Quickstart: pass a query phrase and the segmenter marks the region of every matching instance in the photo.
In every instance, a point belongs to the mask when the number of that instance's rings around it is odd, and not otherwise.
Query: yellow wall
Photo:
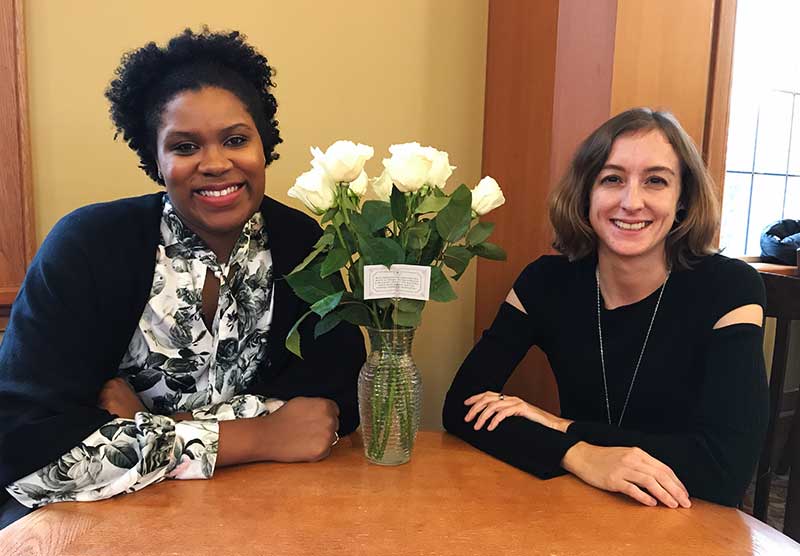
[[[389,144],[416,140],[448,151],[457,169],[449,184],[475,184],[480,176],[488,0],[350,0],[346,2],[254,0],[232,2],[143,0],[135,2],[29,0],[25,1],[36,222],[39,243],[60,216],[83,204],[151,192],[157,189],[137,167],[136,156],[120,141],[115,142],[103,92],[122,53],[152,40],[161,42],[188,26],[196,29],[205,22],[214,30],[235,29],[244,32],[276,68],[278,115],[284,143],[278,147],[282,157],[267,170],[268,194],[301,208],[284,194],[295,178],[309,166],[308,145],[325,146],[342,137],[373,145],[377,156],[366,167],[371,176],[377,172]],[[447,304],[429,304],[415,344],[416,360],[424,376],[425,402],[423,423],[426,428],[440,427],[441,401],[453,374],[472,344],[475,281],[474,266],[457,285],[458,301]]]

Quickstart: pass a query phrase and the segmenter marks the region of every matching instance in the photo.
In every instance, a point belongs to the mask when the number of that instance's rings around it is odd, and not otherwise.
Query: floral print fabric
[[[270,323],[273,286],[272,263],[260,211],[255,214],[245,225],[227,263],[221,263],[201,239],[184,225],[165,195],[154,276],[150,296],[118,371],[129,383],[150,412],[138,412],[133,420],[119,418],[107,423],[58,460],[8,486],[6,490],[25,506],[36,507],[56,501],[104,499],[122,492],[131,492],[167,478],[188,479],[212,477],[215,467],[218,439],[218,421],[259,416],[277,410],[284,402],[259,396],[240,394],[250,385],[265,357]],[[220,281],[217,311],[209,331],[202,317],[202,290],[209,271]],[[180,412],[191,412],[193,420],[177,422],[168,416]]]

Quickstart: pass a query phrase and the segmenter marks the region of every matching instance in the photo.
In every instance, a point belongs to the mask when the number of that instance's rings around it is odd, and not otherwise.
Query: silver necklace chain
[[[597,321],[603,385],[608,424],[612,424],[606,373],[604,354],[603,340],[601,318],[601,298],[600,293],[599,270],[596,269],[595,276],[596,280],[597,314]],[[649,324],[645,339],[638,358],[622,410],[620,414],[617,426],[621,425],[630,397],[647,344],[666,284],[670,276],[669,270],[665,279],[661,287],[655,308]]]

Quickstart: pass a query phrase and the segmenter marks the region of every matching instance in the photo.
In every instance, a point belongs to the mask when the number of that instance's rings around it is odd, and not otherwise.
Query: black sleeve
[[[0,347],[0,485],[6,485],[53,461],[113,417],[96,406],[97,395],[104,382],[112,377],[115,369],[107,365],[107,358],[98,347],[106,343],[95,297],[97,292],[91,271],[91,260],[83,247],[75,216],[64,218],[53,228],[32,262],[12,309],[9,325]]]
[[[343,321],[316,340],[313,329],[320,318],[315,314],[308,316],[299,326],[302,359],[289,352],[285,346],[286,336],[296,321],[310,309],[309,305],[294,293],[283,275],[288,273],[305,258],[323,232],[317,222],[301,212],[267,199],[269,213],[265,211],[265,218],[272,220],[273,225],[270,229],[272,251],[278,277],[275,282],[275,314],[270,332],[270,368],[248,389],[248,393],[255,393],[287,400],[298,396],[327,398],[336,402],[339,408],[339,435],[344,436],[355,430],[359,423],[357,396],[357,382],[359,371],[366,358],[364,338],[359,328]]]
[[[622,429],[603,423],[574,422],[567,432],[589,443],[602,446],[637,446],[672,468],[686,486],[691,496],[730,506],[738,505],[751,478],[765,437],[768,420],[768,394],[763,353],[763,330],[754,324],[737,324],[712,331],[705,358],[705,376],[694,414],[691,418],[689,430],[683,433],[665,434],[652,434]]]
[[[465,423],[464,418],[468,409],[464,404],[465,399],[475,394],[489,390],[500,391],[515,368],[535,342],[536,334],[530,317],[507,303],[503,303],[491,327],[485,331],[460,368],[447,394],[443,411],[443,422],[446,430],[492,456],[543,479],[549,478],[563,474],[560,463],[567,450],[579,440],[573,434],[565,434],[520,417],[508,417],[493,431],[487,431],[485,427],[479,431],[473,430],[473,423]]]
[[[301,348],[303,360],[288,352],[283,345],[276,347],[276,351],[282,351],[285,358],[285,366],[273,380],[267,383],[258,383],[249,391],[283,399],[300,396],[328,398],[336,402],[339,408],[339,434],[343,437],[358,428],[359,420],[357,397],[357,380],[360,369],[366,359],[366,355],[363,336],[358,327],[345,322],[340,323],[333,330],[314,340],[314,327],[320,318],[312,314],[300,324]]]

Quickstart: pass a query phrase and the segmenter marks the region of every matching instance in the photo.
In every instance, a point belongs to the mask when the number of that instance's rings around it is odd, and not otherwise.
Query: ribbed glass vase
[[[360,372],[358,382],[358,395],[362,434],[366,456],[369,461],[383,465],[397,465],[405,463],[410,459],[421,416],[422,388],[421,376],[412,358],[411,352],[415,328],[377,329],[367,328],[371,349]]]

